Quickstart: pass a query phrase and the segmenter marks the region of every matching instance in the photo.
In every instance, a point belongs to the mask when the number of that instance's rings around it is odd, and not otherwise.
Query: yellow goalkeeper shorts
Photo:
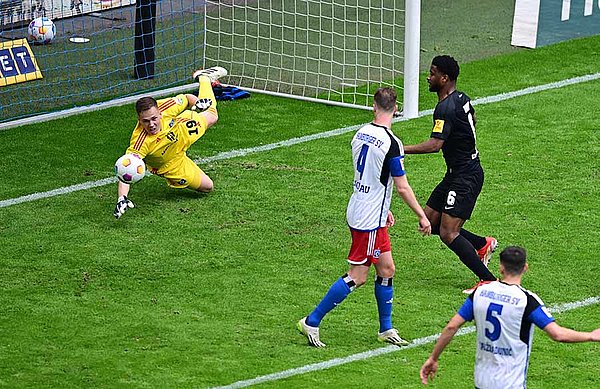
[[[168,185],[173,188],[189,188],[197,191],[201,184],[201,178],[204,173],[186,154],[177,165],[169,168],[170,170],[160,175],[167,180]]]

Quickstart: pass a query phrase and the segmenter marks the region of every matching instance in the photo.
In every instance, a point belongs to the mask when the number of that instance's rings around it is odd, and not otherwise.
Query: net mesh
[[[135,33],[136,5],[129,0],[0,0],[0,65],[0,122],[71,108],[191,83],[190,76],[195,69],[218,65],[229,69],[227,83],[258,90],[346,103],[364,107],[372,104],[370,97],[378,86],[402,87],[404,0],[207,0],[142,0],[156,5],[154,78],[138,79],[135,75]],[[4,70],[8,66],[4,56],[11,56],[11,44],[28,36],[27,26],[32,19],[41,16],[52,18],[56,29],[56,36],[50,44],[29,44],[43,78],[25,76],[25,82],[8,82]],[[71,38],[85,38],[78,43]]]
[[[24,15],[16,10],[8,11],[4,1],[0,2],[4,14],[13,18],[3,18],[0,46],[5,54],[15,40],[28,38],[28,25],[32,18],[44,14],[51,18],[56,28],[56,36],[50,44],[29,44],[43,78],[11,84],[6,83],[7,78],[0,79],[0,121],[5,122],[14,119],[98,102],[191,82],[190,76],[194,70],[202,66],[203,52],[203,4],[198,0],[172,0],[156,2],[155,63],[154,78],[140,80],[134,76],[135,61],[134,47],[136,6],[126,3],[68,0],[45,0],[47,11]],[[73,43],[70,38],[85,38],[85,43]],[[91,6],[99,3],[100,8],[96,9]]]
[[[228,67],[231,76],[229,82],[241,86],[255,89],[361,105],[372,105],[369,97],[378,86],[394,86],[400,88],[403,65],[404,0],[251,0],[237,1],[209,0],[207,4],[206,63]]]

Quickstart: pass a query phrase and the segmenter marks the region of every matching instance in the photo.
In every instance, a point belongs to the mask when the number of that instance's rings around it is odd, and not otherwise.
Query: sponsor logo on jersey
[[[444,120],[436,119],[434,125],[432,132],[437,133],[442,133],[443,131],[444,124]]]

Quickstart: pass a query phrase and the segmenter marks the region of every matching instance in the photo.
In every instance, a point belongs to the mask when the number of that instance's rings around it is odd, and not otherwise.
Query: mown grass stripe
[[[405,351],[414,348],[427,344],[435,342],[441,334],[437,334],[424,337],[413,340],[409,345],[404,347],[392,346],[393,345],[351,355],[346,357],[333,359],[317,363],[307,365],[279,372],[261,376],[246,380],[236,382],[225,386],[215,387],[212,389],[230,389],[247,387],[263,383],[275,381],[294,376],[310,372],[318,371],[353,362],[367,359],[395,352]],[[579,301],[555,305],[548,308],[551,312],[557,314],[584,307],[600,303],[600,296],[595,296]],[[460,336],[471,333],[475,331],[475,326],[471,325],[460,329],[455,336]]]
[[[293,138],[286,140],[265,145],[223,152],[210,157],[195,159],[195,163],[205,163],[228,159],[290,146],[315,140],[327,138],[354,131],[365,124],[361,124],[305,136]],[[567,86],[600,79],[600,73],[596,73],[588,75],[581,76],[541,85],[473,100],[473,105],[478,105],[494,103],[526,95],[559,88]],[[18,204],[75,192],[115,183],[117,178],[112,177],[56,189],[44,192],[38,192],[28,195],[4,200],[0,200],[0,208],[8,207]],[[433,114],[433,109],[419,111],[418,118]],[[393,122],[413,120],[404,117],[398,117]]]

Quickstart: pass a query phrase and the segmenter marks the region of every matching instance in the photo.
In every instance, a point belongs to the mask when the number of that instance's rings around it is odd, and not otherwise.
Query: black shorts
[[[428,206],[436,211],[466,220],[470,218],[475,206],[477,198],[481,191],[484,180],[484,175],[483,170],[480,166],[476,169],[470,170],[468,172],[454,173],[447,173],[431,194],[427,202]]]

